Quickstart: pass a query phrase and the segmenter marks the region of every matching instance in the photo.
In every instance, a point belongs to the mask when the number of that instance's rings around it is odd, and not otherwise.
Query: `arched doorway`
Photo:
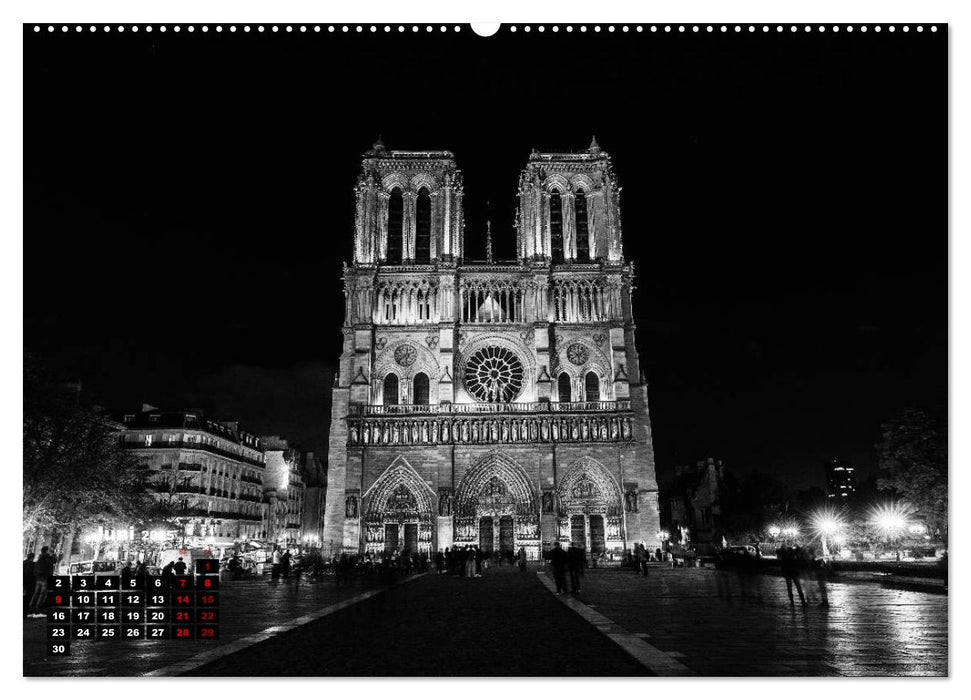
[[[403,457],[399,456],[364,494],[364,551],[379,554],[407,548],[414,552],[425,552],[430,554],[433,550],[433,494],[428,486]]]
[[[467,470],[456,490],[454,527],[454,544],[459,547],[476,544],[488,551],[499,551],[504,554],[516,553],[520,547],[525,548],[528,559],[538,559],[540,549],[539,510],[538,498],[523,468],[511,458],[499,452],[493,452],[483,458]]]
[[[601,463],[590,457],[582,457],[571,465],[558,487],[560,507],[559,518],[559,539],[564,544],[568,542],[584,547],[589,554],[597,555],[605,551],[624,548],[623,502],[621,490],[616,480]]]

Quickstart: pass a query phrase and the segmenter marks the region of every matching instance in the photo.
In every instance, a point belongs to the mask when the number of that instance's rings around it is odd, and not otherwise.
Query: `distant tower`
[[[856,484],[855,471],[854,467],[838,459],[834,459],[824,464],[827,486],[827,498],[840,499],[848,497],[854,494],[856,490]]]

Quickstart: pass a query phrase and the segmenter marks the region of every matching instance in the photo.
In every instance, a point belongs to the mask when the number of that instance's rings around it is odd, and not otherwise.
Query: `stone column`
[[[430,260],[434,262],[439,256],[440,241],[444,238],[444,230],[441,223],[442,219],[440,212],[443,191],[440,189],[430,193],[430,224],[431,228],[430,243]]]
[[[551,257],[552,253],[550,231],[550,217],[549,194],[545,191],[541,191],[539,195],[538,202],[539,225],[540,253],[546,257]]]
[[[388,205],[390,196],[387,192],[381,191],[377,193],[377,208],[378,212],[377,219],[375,240],[376,248],[374,257],[371,262],[376,262],[387,258],[388,213]]]
[[[362,186],[355,187],[356,201],[355,228],[355,243],[354,247],[355,263],[363,263],[368,262],[365,257],[364,249],[365,229],[365,190]]]
[[[416,209],[417,193],[411,192],[405,192],[403,195],[403,213],[404,223],[403,260],[413,261],[415,257],[416,219]]]
[[[573,193],[561,194],[561,201],[563,224],[563,234],[564,256],[565,260],[573,260],[577,258],[576,232],[575,205],[575,197]]]

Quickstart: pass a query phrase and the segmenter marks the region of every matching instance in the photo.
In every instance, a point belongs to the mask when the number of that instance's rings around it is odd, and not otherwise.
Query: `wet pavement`
[[[482,578],[470,579],[430,573],[373,598],[192,671],[190,675],[411,676],[649,676],[647,670],[599,631],[563,605],[547,591],[532,569],[524,574],[509,566],[486,571]]]
[[[783,578],[771,575],[742,579],[732,572],[698,568],[694,569],[655,569],[645,578],[617,569],[590,571],[584,578],[578,599],[658,649],[673,656],[699,675],[734,676],[942,676],[948,673],[948,596],[866,582],[830,583],[828,589],[830,608],[821,607],[817,584],[807,583],[803,585],[811,605],[790,607]]]
[[[140,675],[155,671],[180,672],[178,665],[202,652],[220,648],[235,651],[189,671],[190,675],[315,676],[651,676],[652,668],[627,652],[639,643],[663,662],[665,658],[701,676],[927,676],[948,674],[948,596],[866,582],[832,583],[829,587],[830,606],[789,607],[782,578],[765,575],[743,580],[733,573],[708,569],[654,569],[646,579],[618,569],[588,570],[572,610],[546,588],[544,571],[531,567],[526,575],[505,566],[474,580],[429,574],[387,589],[377,577],[358,578],[339,585],[331,579],[315,584],[259,581],[223,584],[219,641],[74,642],[71,658],[44,659],[46,620],[25,620],[24,675]],[[246,637],[302,617],[300,625],[247,646]],[[375,590],[373,596],[315,620],[311,614]]]

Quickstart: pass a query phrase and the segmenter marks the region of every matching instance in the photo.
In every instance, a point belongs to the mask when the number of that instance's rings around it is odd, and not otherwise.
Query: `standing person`
[[[550,562],[553,569],[555,584],[556,582],[556,594],[560,595],[566,590],[566,572],[568,555],[561,547],[559,541],[556,541],[549,555]]]
[[[482,573],[482,564],[484,556],[484,553],[477,544],[474,549],[475,577],[481,577]]]
[[[444,569],[445,563],[445,556],[440,549],[435,556],[436,574],[442,574]]]
[[[36,580],[34,572],[35,568],[34,553],[31,551],[23,562],[23,613],[25,618],[29,615],[31,599],[34,593]]]
[[[829,607],[828,593],[827,586],[828,578],[832,568],[831,562],[825,557],[821,553],[819,557],[814,557],[812,564],[812,574],[816,579],[821,599],[821,607]]]
[[[280,558],[281,573],[284,579],[289,579],[291,571],[291,555],[289,549],[288,549],[283,552]]]
[[[280,578],[282,557],[280,550],[278,546],[274,546],[271,562],[272,562],[272,567],[271,572],[272,576],[272,580],[277,580]]]
[[[519,570],[525,574],[527,566],[527,557],[526,552],[524,547],[520,547],[518,554]]]
[[[466,547],[466,561],[465,576],[470,579],[476,577],[476,550],[471,546]]]
[[[580,593],[580,578],[585,560],[585,553],[583,549],[571,543],[567,553],[568,566],[570,578],[570,585],[571,593],[575,595]]]
[[[170,587],[175,565],[175,561],[170,561],[163,568],[161,572],[163,579],[163,584],[166,588]]]
[[[184,562],[183,557],[178,557],[177,561],[174,565],[174,573],[178,576],[184,576],[186,572],[187,568],[187,564]]]
[[[444,552],[445,568],[446,573],[450,575],[454,573],[454,559],[453,554],[450,548],[446,547]]]
[[[641,575],[645,577],[648,576],[648,553],[645,545],[641,543],[638,553],[638,563]]]
[[[49,552],[49,547],[42,547],[40,556],[36,560],[34,568],[34,575],[35,579],[34,592],[30,604],[30,611],[36,616],[42,615],[40,608],[46,606],[46,596],[48,577],[53,575],[54,569],[54,558]]]
[[[800,553],[796,547],[790,546],[781,547],[777,552],[777,556],[780,562],[782,573],[785,579],[787,591],[791,606],[794,606],[793,585],[796,587],[803,607],[807,605],[806,599],[802,589],[799,571],[799,565]]]

